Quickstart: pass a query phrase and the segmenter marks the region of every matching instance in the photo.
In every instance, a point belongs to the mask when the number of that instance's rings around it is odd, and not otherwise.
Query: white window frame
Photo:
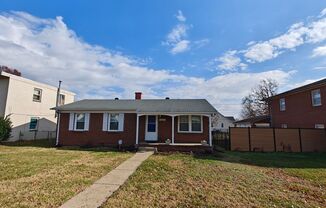
[[[279,101],[279,107],[280,111],[286,111],[286,102],[285,98],[280,98]],[[284,101],[284,106],[283,104]],[[282,108],[283,107],[285,108]]]
[[[281,128],[285,129],[289,127],[288,126],[287,124],[281,124]]]
[[[179,115],[178,118],[178,133],[203,133],[203,116],[201,115]],[[191,117],[194,116],[200,116],[201,122],[201,131],[192,131],[192,122]],[[189,125],[188,127],[189,131],[180,131],[180,116],[188,116],[188,125]]]
[[[85,131],[86,129],[86,113],[74,113],[74,131]],[[84,128],[82,129],[77,129],[77,115],[79,114],[84,114]]]
[[[112,112],[110,113],[105,113],[106,115],[106,128],[105,130],[109,132],[123,132],[124,130],[124,114],[122,113],[118,113]],[[118,116],[118,128],[117,130],[113,129],[110,129],[110,125],[111,115],[113,114],[117,114]]]
[[[119,113],[108,113],[108,120],[107,124],[108,126],[107,127],[108,131],[113,132],[118,132],[119,130],[120,123],[119,118]],[[111,117],[113,114],[118,115],[118,128],[116,129],[111,129],[110,126],[111,121]]]
[[[33,91],[33,102],[41,102],[42,100],[42,89],[38,88],[34,88]],[[40,93],[40,95],[36,95],[40,97],[39,100],[35,99],[34,100],[34,96],[35,94],[36,96],[35,91],[39,91]]]
[[[315,124],[315,128],[318,129],[325,129],[325,125],[323,124]]]
[[[322,104],[321,96],[321,92],[320,89],[315,89],[317,90],[312,90],[311,92],[312,106],[317,107],[317,106],[321,106]],[[319,104],[315,104],[314,101],[314,93],[315,93],[318,92],[320,96],[320,103]]]
[[[191,128],[189,118],[190,120],[189,115],[181,115],[179,116],[178,117],[178,132],[183,133],[187,133],[191,131]],[[180,122],[181,124],[180,120],[181,121],[180,117],[183,116],[187,116],[188,118],[188,131],[181,131],[180,128]]]

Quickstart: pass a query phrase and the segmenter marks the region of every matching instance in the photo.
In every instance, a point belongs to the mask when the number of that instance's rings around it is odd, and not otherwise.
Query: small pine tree
[[[12,123],[9,116],[5,116],[7,117],[0,117],[0,141],[4,141],[10,138],[12,129]]]

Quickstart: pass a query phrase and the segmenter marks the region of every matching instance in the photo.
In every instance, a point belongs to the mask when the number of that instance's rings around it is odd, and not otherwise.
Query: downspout
[[[60,111],[58,111],[56,112],[58,116],[57,117],[56,133],[56,146],[60,145],[59,144],[59,135],[60,121],[60,114],[61,116]]]

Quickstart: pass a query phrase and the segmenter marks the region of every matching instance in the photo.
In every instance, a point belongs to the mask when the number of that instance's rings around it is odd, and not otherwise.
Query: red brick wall
[[[76,131],[69,131],[69,113],[62,113],[60,117],[60,122],[59,143],[60,145],[93,146],[115,146],[118,144],[118,140],[122,138],[124,146],[130,146],[135,145],[136,133],[136,114],[125,114],[124,128],[124,132],[110,132],[102,131],[103,113],[90,113],[90,122],[89,131],[80,132]],[[178,117],[175,117],[175,143],[199,143],[203,140],[206,140],[208,143],[209,135],[209,124],[208,117],[203,117],[203,133],[178,133]],[[161,116],[161,118],[166,120],[162,120],[158,119],[158,141],[156,141],[160,143],[164,143],[166,139],[172,139],[172,118],[169,116]],[[140,116],[139,121],[139,143],[145,142],[146,116]]]
[[[315,128],[315,124],[324,124],[326,127],[326,86],[323,87],[317,88],[314,89],[320,89],[321,93],[322,102],[322,106],[318,106],[316,107],[312,106],[311,92],[313,89],[295,94],[291,94],[286,96],[284,96],[286,103],[286,111],[280,111],[279,104],[279,99],[283,97],[277,97],[271,101],[271,112],[272,126],[280,128],[282,124],[287,124],[288,128]]]
[[[69,131],[69,113],[62,113],[60,116],[60,122],[59,143],[60,145],[75,146],[73,145],[79,146],[83,146],[87,145],[92,146],[118,146],[118,140],[121,139],[123,140],[123,146],[132,146],[135,144],[136,134],[136,114],[125,114],[124,128],[124,132],[110,132],[102,131],[103,113],[91,113],[90,116],[89,131],[80,132],[74,131]]]
[[[208,144],[209,142],[209,121],[208,117],[204,116],[203,117],[203,132],[201,133],[178,133],[178,117],[175,117],[175,143],[199,143],[203,140],[206,140]]]
[[[161,116],[158,120],[159,125],[158,128],[158,142],[163,143],[165,143],[166,139],[170,139],[171,141],[172,135],[172,117],[170,116]]]

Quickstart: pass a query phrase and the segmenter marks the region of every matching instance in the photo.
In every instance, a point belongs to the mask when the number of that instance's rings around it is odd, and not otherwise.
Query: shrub
[[[12,123],[9,116],[5,116],[7,117],[0,117],[0,141],[4,141],[10,138],[12,129]]]

